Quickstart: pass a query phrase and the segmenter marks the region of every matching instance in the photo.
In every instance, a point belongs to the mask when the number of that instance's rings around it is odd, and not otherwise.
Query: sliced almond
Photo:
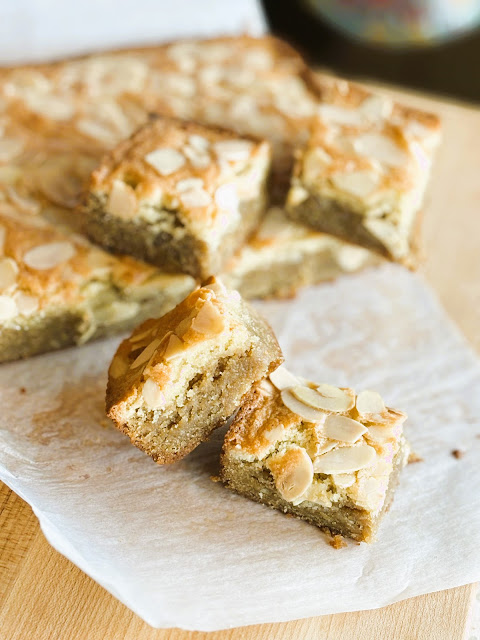
[[[165,396],[163,392],[157,384],[152,378],[148,378],[145,382],[142,389],[142,395],[147,406],[152,409],[156,409],[165,406]]]
[[[352,443],[357,441],[367,430],[365,426],[359,422],[345,416],[332,414],[328,416],[324,424],[323,433],[327,438],[344,442]]]
[[[288,371],[285,367],[281,365],[274,371],[269,375],[270,380],[277,389],[281,391],[292,387],[298,386],[299,382],[298,378]]]
[[[324,454],[315,459],[313,466],[315,473],[329,474],[337,474],[352,473],[369,466],[374,462],[376,455],[375,449],[364,443],[347,447],[339,447]]]
[[[0,295],[0,321],[5,321],[17,316],[18,312],[17,306],[15,300],[8,296],[4,295]]]
[[[161,148],[151,152],[145,156],[145,161],[163,176],[169,175],[180,169],[186,162],[185,156],[177,150],[170,148]]]
[[[150,327],[149,329],[139,333],[134,334],[129,338],[129,342],[133,344],[140,342],[147,338],[152,338],[155,328]]]
[[[137,212],[138,205],[136,196],[134,191],[131,187],[121,180],[114,180],[111,191],[110,191],[106,207],[107,212],[113,215],[127,220],[133,218]]]
[[[355,402],[357,410],[360,415],[377,414],[382,414],[386,409],[384,402],[380,394],[374,391],[366,390],[358,394]]]
[[[209,205],[212,200],[210,194],[204,189],[200,189],[191,189],[180,194],[180,199],[183,205],[187,208],[196,208],[205,207]]]
[[[405,166],[408,162],[409,158],[408,154],[395,143],[391,138],[379,133],[370,132],[356,137],[353,144],[356,152],[361,155],[377,160],[381,163],[395,167],[400,167]]]
[[[318,107],[319,115],[326,121],[341,125],[352,126],[361,126],[365,124],[365,116],[359,109],[343,107],[335,105],[323,104]]]
[[[202,178],[188,178],[181,180],[176,183],[176,187],[177,191],[181,193],[187,191],[198,189],[203,189],[204,185],[204,182]]]
[[[372,122],[376,122],[382,119],[390,116],[393,108],[393,102],[388,98],[376,94],[372,94],[363,100],[360,106],[360,110],[365,117]]]
[[[346,390],[327,384],[320,384],[315,389],[305,386],[300,386],[292,388],[292,393],[297,399],[313,408],[324,411],[335,412],[346,412],[354,406],[354,395],[350,390]]]
[[[284,405],[294,413],[306,421],[314,423],[323,423],[327,415],[322,411],[315,409],[296,398],[290,389],[285,389],[281,391],[281,397]]]
[[[276,487],[280,494],[285,500],[290,501],[298,499],[310,486],[313,480],[313,467],[312,462],[305,449],[298,446],[294,446],[283,453],[272,456],[267,465],[271,472],[274,478]]]
[[[228,292],[225,286],[222,281],[216,278],[215,277],[214,281],[208,284],[203,287],[204,289],[208,289],[214,292],[216,296],[220,295],[224,295]]]
[[[23,262],[29,267],[36,270],[47,270],[55,267],[71,259],[75,255],[76,250],[73,244],[67,241],[62,242],[56,242],[40,245],[28,251],[23,257]]]
[[[368,427],[367,433],[365,434],[365,438],[370,442],[377,444],[383,444],[387,442],[396,440],[399,430],[389,426],[372,426],[374,425]]]
[[[29,315],[37,311],[39,307],[39,302],[38,298],[30,295],[19,292],[15,296],[15,301],[17,305],[18,311],[21,315]]]
[[[0,260],[0,290],[4,290],[10,287],[15,284],[18,272],[18,266],[16,262],[11,258],[4,258]]]
[[[145,348],[137,357],[130,366],[131,369],[138,367],[146,363],[153,355],[160,344],[161,340],[155,339],[148,345]]]
[[[336,261],[340,268],[347,272],[352,272],[357,270],[366,263],[371,254],[368,250],[361,247],[351,246],[347,244],[339,247],[335,254]]]
[[[0,162],[7,162],[11,160],[22,152],[24,144],[21,140],[13,138],[2,138],[0,141]]]
[[[191,323],[191,328],[199,333],[207,335],[215,335],[220,333],[224,330],[225,326],[224,318],[219,309],[218,306],[208,301],[206,301],[201,308]]]
[[[360,170],[344,173],[337,173],[332,175],[331,180],[337,188],[354,196],[361,198],[365,198],[371,195],[376,189],[379,184],[380,179],[379,175],[369,170]]]
[[[194,148],[201,152],[204,152],[208,150],[210,146],[209,140],[204,137],[197,134],[193,134],[188,137],[188,143]]]
[[[353,474],[341,473],[343,474],[334,474],[332,478],[334,483],[337,488],[347,488],[353,485],[356,481],[356,476]]]
[[[258,385],[259,392],[266,396],[272,396],[274,393],[275,388],[274,387],[269,380],[265,379],[262,379]]]
[[[128,368],[128,362],[123,358],[118,355],[116,355],[112,361],[109,368],[109,376],[114,379],[116,379],[122,376],[127,372]]]
[[[227,140],[219,141],[213,144],[214,152],[223,160],[234,162],[239,162],[247,160],[249,158],[254,146],[253,142],[247,140],[235,139],[233,140]]]
[[[176,335],[172,333],[170,336],[164,352],[162,357],[167,361],[177,357],[182,354],[185,349],[185,343]]]

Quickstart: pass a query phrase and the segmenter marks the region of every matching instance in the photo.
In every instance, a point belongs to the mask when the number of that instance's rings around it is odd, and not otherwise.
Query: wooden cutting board
[[[285,640],[293,638],[300,640],[456,640],[467,639],[470,612],[476,591],[476,584],[410,599],[378,610],[326,616],[281,624],[259,625],[212,633],[185,632],[174,630],[154,630],[48,545],[29,506],[0,482],[0,640],[7,640]],[[444,143],[436,163],[425,212],[423,233],[427,258],[423,268],[426,279],[436,291],[446,309],[476,350],[480,352],[480,189],[480,110],[396,91],[389,91],[395,98],[439,113],[444,121]]]

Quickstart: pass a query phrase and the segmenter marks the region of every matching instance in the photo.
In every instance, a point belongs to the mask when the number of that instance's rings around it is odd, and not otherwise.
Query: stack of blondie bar
[[[225,283],[249,298],[292,295],[299,286],[316,283],[388,259],[414,266],[419,211],[440,129],[437,117],[404,107],[348,82],[313,73],[295,51],[274,37],[240,37],[198,41],[184,41],[152,48],[110,52],[57,63],[0,69],[0,362],[21,358],[132,328],[144,319],[168,311],[208,276],[220,273]]]

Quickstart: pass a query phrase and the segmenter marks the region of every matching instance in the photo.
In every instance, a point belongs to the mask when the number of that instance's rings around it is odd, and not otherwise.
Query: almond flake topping
[[[370,466],[374,461],[376,457],[376,453],[374,448],[362,442],[360,445],[356,445],[345,447],[338,447],[322,455],[315,459],[313,466],[315,473],[330,474],[338,474],[351,473]]]
[[[291,373],[283,366],[279,366],[278,368],[269,375],[270,380],[277,389],[281,391],[288,388],[298,386],[299,382],[298,378]]]
[[[111,378],[116,379],[124,375],[128,369],[128,362],[123,358],[117,355],[113,359],[109,368],[109,374]]]
[[[0,290],[4,290],[10,287],[15,284],[18,272],[18,266],[16,262],[11,258],[4,258],[0,260]]]
[[[275,455],[268,461],[268,466],[274,478],[276,487],[280,494],[285,500],[290,501],[298,499],[310,486],[313,480],[313,467],[312,462],[305,449],[298,446],[293,446],[284,453]]]
[[[217,306],[208,301],[206,301],[201,308],[191,323],[191,328],[196,332],[207,335],[215,335],[221,333],[225,326],[224,319]]]
[[[327,415],[322,411],[315,409],[296,398],[293,394],[291,389],[285,389],[281,391],[281,396],[283,404],[294,413],[306,421],[316,423],[323,423]]]
[[[347,173],[338,173],[331,176],[332,181],[337,188],[352,195],[362,198],[369,196],[375,191],[379,183],[379,176],[370,171],[364,170],[360,170]]]
[[[76,251],[74,245],[67,241],[62,242],[56,242],[40,245],[28,251],[23,257],[23,262],[30,268],[38,270],[46,270],[51,269],[69,260],[75,255]]]
[[[234,214],[238,213],[239,209],[239,200],[236,187],[233,183],[226,183],[217,188],[214,198],[215,198],[215,202],[219,209]]]
[[[163,149],[158,149],[151,152],[145,156],[145,161],[163,176],[169,175],[180,169],[186,162],[185,156],[177,150],[170,148],[161,148]]]
[[[106,207],[107,212],[124,219],[130,219],[135,216],[137,209],[137,201],[134,190],[131,187],[121,180],[114,180],[112,188],[109,195]]]
[[[17,305],[18,311],[21,315],[29,315],[37,311],[39,307],[39,302],[38,298],[19,292],[15,296],[15,301]]]
[[[133,362],[130,366],[131,369],[138,367],[146,363],[153,355],[160,344],[161,340],[155,339],[148,345],[144,349]]]
[[[385,412],[386,408],[383,400],[379,393],[374,391],[366,390],[358,394],[356,401],[356,407],[359,414],[363,416],[370,414],[381,414]]]
[[[184,191],[180,194],[180,199],[183,205],[187,208],[197,208],[204,207],[208,206],[211,202],[211,197],[209,193],[204,189],[200,188],[195,188]]]
[[[213,147],[219,158],[231,162],[241,162],[246,160],[249,158],[254,146],[253,142],[246,140],[237,139],[235,140],[225,140],[214,143]]]
[[[185,344],[176,334],[172,333],[170,336],[164,352],[162,357],[167,361],[177,357],[183,352],[185,348]]]
[[[326,384],[320,384],[314,389],[304,386],[293,387],[291,391],[296,398],[305,404],[316,409],[331,412],[346,412],[354,406],[354,397],[353,392],[330,385]]]
[[[148,407],[152,409],[156,409],[165,405],[165,397],[163,392],[157,384],[152,378],[148,378],[145,382],[143,386],[142,393],[144,400]]]
[[[323,430],[323,435],[330,439],[352,443],[356,441],[367,431],[366,427],[357,421],[342,415],[330,414],[326,419]]]
[[[4,295],[0,295],[0,321],[8,320],[16,316],[18,312],[16,303],[11,297]]]

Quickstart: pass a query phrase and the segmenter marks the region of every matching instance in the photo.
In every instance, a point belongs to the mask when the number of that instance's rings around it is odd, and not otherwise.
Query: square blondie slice
[[[374,94],[350,83],[320,77],[318,81],[322,103],[318,108],[318,117],[313,120],[309,139],[305,148],[298,151],[286,206],[292,219],[310,226],[316,230],[332,234],[377,252],[386,258],[415,267],[418,242],[418,220],[435,150],[440,140],[440,122],[436,116],[396,104],[386,97]]]
[[[404,413],[386,407],[380,395],[371,391],[364,391],[356,395],[353,390],[324,384],[317,385],[296,377],[281,367],[252,391],[235,417],[225,438],[222,456],[221,478],[227,487],[251,499],[305,520],[317,526],[358,541],[372,542],[375,538],[381,517],[390,506],[400,470],[407,463],[409,448],[403,434]]]
[[[41,216],[18,212],[18,197],[15,206],[4,199],[0,204],[0,362],[15,360],[58,349],[128,330],[152,315],[166,313],[196,286],[192,277],[182,274],[165,274],[150,266],[128,257],[112,256],[75,233],[65,233]],[[33,206],[34,200],[24,200]]]
[[[282,298],[294,296],[299,288],[332,280],[342,275],[357,272],[364,268],[381,264],[384,260],[377,254],[357,245],[353,245],[334,236],[317,231],[289,219],[281,207],[270,207],[254,235],[227,264],[222,277],[225,284],[231,288],[236,289],[246,298]]]
[[[212,430],[222,425],[239,407],[252,386],[278,367],[283,357],[274,334],[266,322],[234,291],[227,291],[220,281],[211,278],[205,285],[195,290],[173,310],[160,318],[148,320],[134,331],[130,338],[122,342],[110,366],[106,398],[107,413],[119,429],[129,436],[133,444],[144,451],[160,464],[171,463],[185,456],[210,435]]]
[[[252,232],[264,210],[266,182],[271,153],[269,144],[225,130],[167,117],[155,117],[127,140],[121,143],[106,157],[92,176],[86,205],[82,210],[85,217],[85,229],[91,239],[110,250],[131,255],[169,271],[187,273],[198,278],[205,278],[220,271],[224,263]]]

